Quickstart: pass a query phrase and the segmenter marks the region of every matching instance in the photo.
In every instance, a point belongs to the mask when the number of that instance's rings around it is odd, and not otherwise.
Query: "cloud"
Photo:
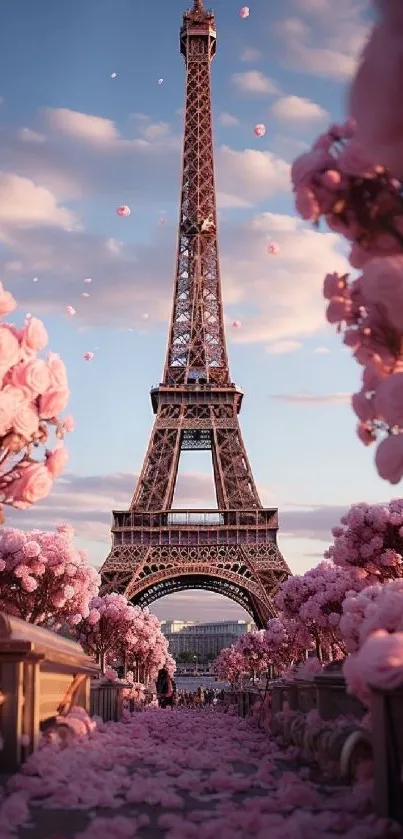
[[[350,403],[351,398],[351,394],[345,393],[321,394],[316,394],[303,393],[299,394],[283,394],[271,395],[270,399],[283,402],[293,403],[305,406],[308,406],[320,404],[343,404]]]
[[[78,112],[65,108],[58,108],[56,109],[45,109],[45,115],[48,126],[54,131],[91,144],[94,143],[110,144],[118,140],[119,136],[115,123],[112,120],[96,116]]]
[[[247,220],[236,232],[225,225],[221,225],[222,239],[222,272],[225,303],[231,306],[231,317],[242,320],[242,328],[231,333],[232,341],[242,344],[262,343],[268,351],[280,341],[297,342],[325,328],[322,293],[323,277],[330,265],[337,271],[348,271],[346,260],[339,252],[339,238],[334,234],[317,231],[293,216],[268,213],[260,213]],[[267,247],[270,240],[275,240],[279,246],[279,253],[275,256],[268,256]]]
[[[289,17],[274,26],[275,36],[280,40],[282,61],[287,68],[299,70],[311,75],[345,81],[352,76],[355,71],[358,59],[366,39],[368,31],[368,22],[365,17],[367,4],[353,0],[341,0],[337,4],[331,0],[297,0],[295,5],[302,18],[307,18],[308,22],[300,17]]]
[[[81,539],[94,543],[95,547],[95,561],[98,565],[105,559],[109,549],[112,510],[128,510],[136,485],[137,475],[126,473],[118,473],[106,475],[82,476],[66,473],[56,482],[50,496],[27,511],[7,510],[7,525],[24,529],[40,528],[50,530],[60,523],[67,521],[75,528],[77,541]],[[174,502],[174,507],[190,509],[209,505],[211,490],[211,476],[200,473],[179,473]],[[99,544],[104,546],[103,559],[99,549]]]
[[[266,200],[277,193],[289,191],[290,187],[289,165],[285,161],[268,151],[261,151],[253,149],[246,149],[242,151],[236,151],[225,145],[218,149],[217,158],[217,180],[218,190],[227,194],[233,194],[252,205]]]
[[[249,71],[234,73],[231,80],[238,92],[243,94],[262,95],[276,95],[279,91],[276,83],[260,71],[254,70]]]
[[[218,123],[224,127],[232,127],[238,125],[240,121],[234,116],[226,112],[222,112],[218,117]]]
[[[308,99],[292,95],[279,98],[271,107],[271,115],[278,121],[284,123],[291,123],[297,126],[311,125],[313,123],[320,123],[329,119],[330,115],[325,109]]]
[[[97,566],[101,565],[109,552],[112,510],[128,510],[138,475],[124,473],[84,476],[66,473],[56,482],[50,496],[27,511],[19,511],[7,508],[7,525],[25,530],[36,529],[53,530],[58,523],[67,522],[74,526],[77,544],[85,542],[89,545],[91,561]],[[316,504],[305,506],[295,504],[279,509],[280,534],[283,538],[308,539],[331,541],[331,528],[338,524],[348,507]],[[179,509],[212,508],[211,497],[211,476],[197,472],[179,473],[174,508]]]
[[[293,352],[301,348],[302,346],[301,342],[290,340],[285,340],[283,341],[279,341],[272,344],[268,347],[268,352],[271,354],[283,354]]]
[[[35,226],[61,227],[67,229],[75,225],[76,221],[74,214],[66,208],[58,206],[55,196],[47,189],[38,185],[29,179],[18,175],[0,171],[0,236],[7,242],[7,230],[14,227],[23,228],[31,228]]]
[[[330,351],[327,347],[323,346],[319,346],[315,348],[314,347],[313,353],[319,355],[325,355],[330,353]]]
[[[241,61],[245,63],[252,63],[257,62],[262,58],[261,53],[258,49],[251,47],[245,47],[242,52],[240,56]]]
[[[320,504],[302,508],[286,508],[279,511],[279,532],[283,537],[324,541],[329,545],[334,541],[331,532],[332,528],[339,524],[341,517],[347,512],[349,505],[342,506],[332,505],[318,505]]]

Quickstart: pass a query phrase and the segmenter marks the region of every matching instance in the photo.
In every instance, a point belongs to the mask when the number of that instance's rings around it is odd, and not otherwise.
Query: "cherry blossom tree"
[[[332,529],[334,543],[324,555],[338,565],[346,569],[354,567],[361,568],[367,577],[367,584],[376,581],[383,583],[393,579],[403,577],[403,499],[398,499],[383,505],[369,505],[364,503],[352,506],[346,515],[342,517],[340,525]]]
[[[365,574],[361,569],[353,568],[349,569],[337,567],[333,563],[324,561],[301,576],[297,575],[291,577],[282,584],[276,596],[275,601],[283,619],[294,621],[299,630],[299,646],[305,642],[307,649],[314,642],[316,654],[320,658],[328,659],[343,656],[348,650],[339,629],[340,618],[342,613],[342,605],[348,591],[360,591],[365,584]]]
[[[74,422],[70,415],[61,420],[59,416],[65,409],[70,395],[64,363],[56,353],[49,353],[46,361],[37,357],[37,353],[43,350],[48,342],[48,335],[42,321],[27,315],[22,330],[9,323],[0,323],[0,517],[4,520],[3,504],[25,509],[48,495],[54,479],[62,472],[67,460],[67,452],[60,442],[53,450],[45,449],[43,461],[33,458],[33,450],[47,444],[51,427],[55,429],[56,439],[62,440],[65,433],[74,429]],[[0,318],[11,313],[17,305],[13,297],[0,283]]]
[[[25,532],[18,530],[5,528],[0,531],[0,611],[23,619],[33,624],[57,627],[63,624],[76,625],[89,613],[88,604],[98,590],[100,578],[95,569],[88,565],[85,552],[78,550],[73,543],[74,531],[66,525],[62,525],[54,532],[45,532],[37,530]]]
[[[161,632],[160,623],[156,617],[150,613],[148,609],[143,610],[129,603],[124,595],[113,593],[93,598],[90,603],[88,616],[78,624],[75,631],[77,638],[87,652],[95,657],[100,664],[104,673],[106,666],[118,661],[135,672],[138,679],[144,681],[148,678],[155,678],[160,668],[166,665],[172,675],[176,668],[175,662],[169,653],[167,641]]]
[[[227,648],[222,649],[213,663],[213,668],[220,680],[227,681],[234,686],[242,682],[243,677],[247,675],[248,669],[244,656],[237,646],[234,644]]]
[[[270,662],[279,676],[294,664],[302,659],[306,650],[312,645],[312,641],[305,627],[301,627],[300,622],[288,619],[281,619],[279,617],[269,619],[265,633],[265,644],[268,651]]]
[[[403,57],[402,44],[403,16],[400,0],[376,0],[381,19],[374,27],[350,91],[350,119],[342,125],[333,125],[316,140],[309,152],[299,157],[293,164],[292,175],[297,210],[303,218],[318,224],[323,217],[332,231],[342,234],[351,244],[349,259],[351,266],[363,272],[356,278],[329,273],[324,281],[324,295],[328,302],[326,316],[343,336],[344,344],[351,349],[356,360],[363,368],[361,390],[352,396],[352,407],[358,418],[357,435],[364,445],[378,444],[375,455],[375,462],[379,475],[394,485],[403,477],[403,188],[403,120],[400,107],[400,93],[403,81]]]
[[[266,634],[264,630],[256,630],[240,635],[235,645],[238,650],[241,653],[246,671],[254,680],[256,676],[260,677],[263,673],[267,671],[271,662],[270,651],[266,643]]]

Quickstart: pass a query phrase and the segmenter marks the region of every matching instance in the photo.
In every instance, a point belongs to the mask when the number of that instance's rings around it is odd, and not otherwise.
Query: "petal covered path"
[[[296,762],[295,750],[284,751],[265,733],[250,723],[218,710],[150,710],[131,715],[125,722],[102,724],[88,736],[62,749],[54,745],[46,745],[29,758],[22,772],[10,778],[0,810],[0,837],[6,839],[63,839],[71,836],[77,839],[125,839],[130,836],[145,839],[281,839],[326,839],[337,836],[347,839],[390,839],[403,836],[397,828],[371,815],[370,784],[366,782],[356,786],[354,790],[318,782],[310,778],[310,768]]]

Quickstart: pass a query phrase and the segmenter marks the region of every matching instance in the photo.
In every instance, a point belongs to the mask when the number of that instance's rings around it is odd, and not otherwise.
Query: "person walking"
[[[175,685],[172,678],[170,676],[166,667],[160,669],[157,677],[156,684],[157,694],[159,707],[162,708],[172,707],[174,701]]]

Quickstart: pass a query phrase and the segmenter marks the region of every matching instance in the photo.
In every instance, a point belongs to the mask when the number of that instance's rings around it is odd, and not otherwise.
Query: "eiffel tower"
[[[186,107],[177,265],[168,346],[162,382],[150,392],[155,421],[143,465],[129,510],[113,511],[112,548],[102,568],[102,592],[119,591],[135,604],[145,606],[167,594],[187,589],[204,589],[222,594],[240,604],[261,628],[274,613],[273,593],[290,572],[277,546],[278,510],[263,508],[257,491],[238,422],[244,393],[231,381],[225,339],[219,263],[212,127],[210,64],[216,52],[215,14],[204,9],[203,0],[194,0],[193,8],[185,13],[180,31],[180,50],[186,65]],[[218,509],[188,510],[172,509],[180,455],[183,450],[211,450]]]

